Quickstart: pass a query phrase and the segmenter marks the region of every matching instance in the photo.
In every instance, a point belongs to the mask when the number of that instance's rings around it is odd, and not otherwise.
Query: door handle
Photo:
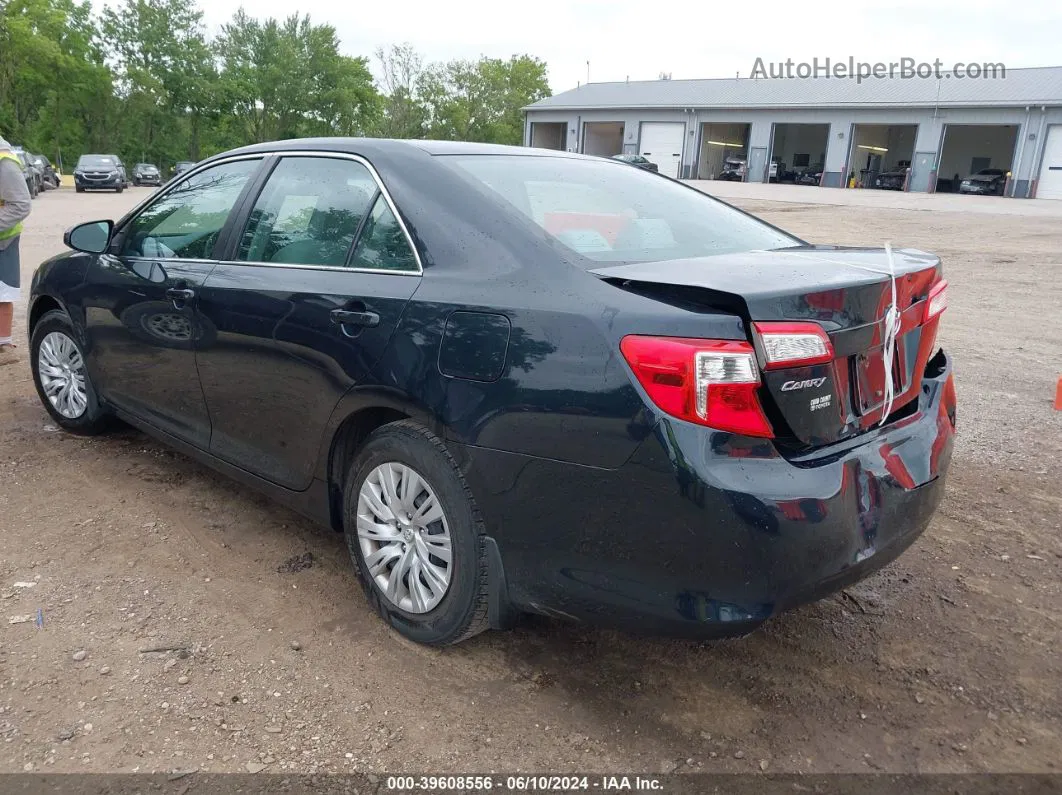
[[[380,317],[376,312],[362,311],[354,311],[337,309],[330,312],[330,317],[333,324],[344,326],[355,326],[371,328],[379,325],[380,321]]]
[[[194,290],[186,288],[168,288],[165,293],[166,297],[174,301],[184,301],[191,300],[195,295]]]

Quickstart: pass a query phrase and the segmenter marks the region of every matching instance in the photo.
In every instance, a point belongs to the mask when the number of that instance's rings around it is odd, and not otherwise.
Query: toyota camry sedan
[[[65,234],[68,252],[42,263],[33,278],[29,314],[32,376],[44,407],[58,425],[77,434],[101,434],[119,418],[343,534],[368,600],[388,624],[417,643],[450,644],[532,613],[647,633],[709,638],[748,633],[769,617],[842,588],[897,558],[925,529],[941,498],[956,429],[951,359],[936,345],[947,293],[940,260],[924,251],[812,245],[683,184],[610,160],[552,151],[450,142],[316,139],[254,145],[202,161],[120,219],[79,224]]]

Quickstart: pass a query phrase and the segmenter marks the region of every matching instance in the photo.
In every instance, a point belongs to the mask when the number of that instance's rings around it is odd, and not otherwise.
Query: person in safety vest
[[[31,198],[26,184],[21,162],[6,140],[0,137],[0,366],[16,363],[19,359],[12,341],[12,329],[14,302],[20,298],[20,280],[19,237],[23,228],[22,222],[31,212]]]

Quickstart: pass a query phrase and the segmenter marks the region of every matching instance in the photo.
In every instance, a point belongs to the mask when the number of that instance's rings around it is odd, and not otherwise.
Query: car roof
[[[528,147],[468,142],[431,140],[327,137],[294,139],[256,144],[222,153],[226,155],[309,150],[316,150],[365,155],[382,154],[397,154],[414,149],[433,155],[451,155],[462,154],[539,156],[544,157],[562,157],[585,160],[588,156],[556,150],[547,150]]]

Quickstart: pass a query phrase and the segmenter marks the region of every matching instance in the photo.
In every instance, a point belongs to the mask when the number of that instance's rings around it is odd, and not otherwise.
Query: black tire
[[[399,633],[414,642],[432,646],[452,645],[488,629],[488,569],[484,538],[485,531],[471,493],[454,460],[438,437],[416,422],[405,420],[380,427],[369,436],[350,467],[344,490],[344,534],[349,552],[367,597],[385,621]],[[391,602],[369,572],[357,536],[357,513],[359,492],[364,482],[377,467],[388,462],[397,462],[413,468],[431,487],[442,507],[451,536],[452,557],[449,586],[440,602],[427,613],[410,613]]]
[[[38,322],[32,332],[30,342],[30,361],[33,380],[39,397],[44,407],[55,423],[66,430],[81,435],[94,435],[102,433],[113,427],[113,419],[107,410],[101,406],[87,370],[84,371],[86,398],[86,407],[83,413],[75,418],[68,418],[59,413],[46,395],[42,386],[38,365],[41,345],[47,335],[53,332],[61,332],[74,344],[81,356],[82,362],[86,360],[83,348],[67,314],[58,310],[53,310],[46,313]]]
[[[124,190],[125,189],[124,185],[118,185],[115,190],[116,190],[116,193],[121,194]]]
[[[83,193],[85,189],[84,187],[80,186],[75,186],[75,189],[76,193]]]

